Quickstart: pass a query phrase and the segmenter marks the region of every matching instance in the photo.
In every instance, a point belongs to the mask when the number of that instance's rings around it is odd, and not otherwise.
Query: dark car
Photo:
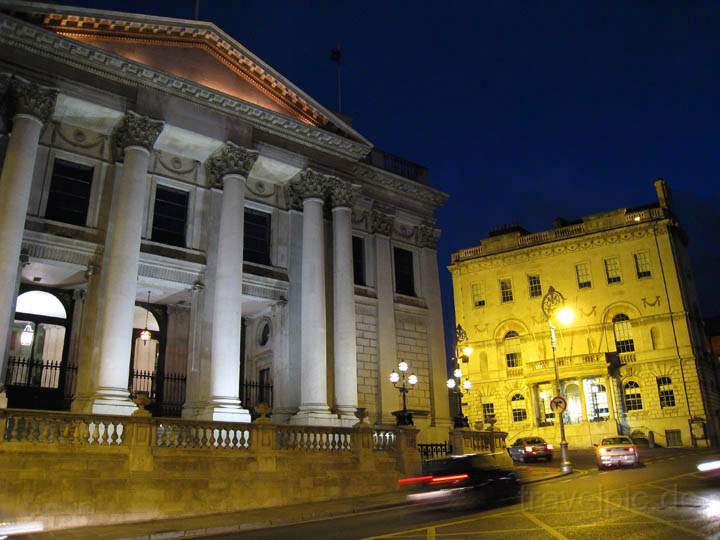
[[[518,474],[497,464],[502,455],[494,454],[469,454],[425,462],[423,471],[420,476],[400,479],[399,484],[410,491],[407,497],[408,501],[419,503],[459,503],[475,506],[489,504],[519,497],[520,491],[520,480]]]
[[[518,438],[513,445],[508,448],[508,452],[513,462],[521,462],[536,461],[540,460],[551,461],[553,452],[553,445],[547,443],[539,437]]]

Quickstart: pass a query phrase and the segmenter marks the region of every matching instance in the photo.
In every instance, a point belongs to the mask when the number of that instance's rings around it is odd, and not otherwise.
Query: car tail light
[[[533,448],[530,446],[526,446],[524,450],[525,450],[526,453],[531,453],[533,452]]]
[[[635,449],[634,447],[630,447],[626,449],[629,451],[627,452],[634,453],[635,453]]]
[[[411,485],[424,483],[429,482],[433,480],[433,476],[417,476],[419,477],[414,477],[402,478],[398,480],[398,485]]]
[[[547,450],[553,450],[554,448],[552,444],[547,444],[546,446]]]
[[[605,448],[600,448],[599,451],[600,454],[604,455],[608,454],[608,450]]]
[[[452,475],[444,476],[432,477],[430,483],[435,485],[437,484],[456,483],[465,480],[469,478],[468,474],[463,473],[463,474]]]

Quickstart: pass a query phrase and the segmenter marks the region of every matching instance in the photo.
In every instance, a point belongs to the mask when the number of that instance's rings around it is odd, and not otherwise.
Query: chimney
[[[672,193],[670,188],[668,184],[664,179],[657,178],[654,183],[657,194],[658,200],[661,208],[670,210],[672,201]]]

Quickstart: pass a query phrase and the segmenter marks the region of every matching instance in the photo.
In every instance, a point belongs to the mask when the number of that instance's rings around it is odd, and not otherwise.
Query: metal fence
[[[69,408],[74,393],[77,367],[58,362],[9,355],[4,383],[9,392],[9,397],[13,406],[45,408],[51,410],[60,410]]]
[[[150,409],[156,416],[171,417],[180,417],[185,399],[186,374],[175,374],[171,373],[159,375],[155,372],[142,370],[133,370],[129,386],[131,394],[136,395],[141,392],[146,393],[151,401]]]
[[[266,403],[271,409],[273,405],[273,386],[270,384],[265,384],[251,381],[247,381],[240,386],[240,399],[243,407],[250,410],[254,410],[260,403]]]

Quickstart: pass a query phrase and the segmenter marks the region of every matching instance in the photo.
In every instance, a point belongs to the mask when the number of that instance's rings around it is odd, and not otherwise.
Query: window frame
[[[484,282],[471,282],[471,301],[474,309],[484,308],[487,304],[487,301],[485,291]],[[479,294],[476,295],[476,286],[479,290]]]
[[[366,240],[364,237],[353,234],[352,239],[353,274],[353,284],[356,286],[367,287],[367,273],[366,250],[365,244]],[[361,255],[359,263],[357,260],[356,255],[356,241],[360,243],[360,247],[359,251]],[[360,268],[361,278],[359,281],[358,278],[356,265]]]
[[[630,318],[625,313],[618,313],[612,318],[613,334],[616,350],[619,354],[634,352],[636,351]],[[618,328],[624,331],[621,337],[625,337],[627,339],[618,339]],[[627,325],[628,329],[625,336],[625,324]]]
[[[527,409],[525,397],[520,393],[515,393],[511,398],[510,402],[511,408],[511,416],[513,422],[521,422],[526,421],[528,417],[527,413]],[[522,402],[522,407],[515,407],[515,403]]]
[[[669,408],[673,408],[677,406],[677,402],[674,393],[674,385],[671,377],[665,376],[659,376],[656,380],[658,391],[659,403],[661,409]]]
[[[399,295],[416,298],[419,297],[419,284],[417,268],[416,266],[418,262],[418,253],[413,249],[404,245],[392,244],[393,279],[394,293]],[[410,261],[411,275],[411,285],[412,293],[409,293],[399,290],[398,285],[398,272],[397,255],[399,251],[409,253],[411,257]]]
[[[620,258],[617,256],[611,256],[603,259],[604,267],[605,268],[606,282],[607,285],[612,285],[619,284],[623,282],[622,275],[622,271],[620,262]],[[612,267],[616,264],[617,275],[610,276],[610,267],[608,263],[612,263]]]
[[[483,423],[490,424],[492,420],[496,421],[497,417],[496,412],[494,408],[494,402],[484,402],[481,404],[483,417]]]
[[[636,275],[637,279],[648,279],[652,278],[652,267],[649,254],[647,251],[641,251],[633,253],[633,258]],[[641,256],[644,260],[647,270],[640,270],[640,261],[638,260],[638,256]]]
[[[187,248],[189,243],[188,240],[188,233],[190,225],[190,217],[191,209],[190,198],[191,194],[189,189],[184,189],[158,182],[154,186],[152,198],[152,211],[150,212],[152,216],[148,238],[151,242],[167,246],[171,246],[177,248]],[[183,239],[182,244],[170,243],[154,238],[156,227],[155,228],[156,214],[156,205],[158,201],[157,195],[159,190],[164,190],[170,192],[184,193],[186,197],[185,216],[184,230],[182,235]]]
[[[273,222],[274,212],[259,208],[246,205],[243,212],[243,261],[252,264],[264,266],[272,266],[273,254],[272,250],[273,246]],[[246,240],[247,229],[246,224],[247,216],[252,214],[259,215],[263,215],[267,221],[268,225],[267,230],[267,258],[260,262],[252,260],[247,260],[245,257],[247,241]]]
[[[592,275],[591,266],[589,261],[583,261],[575,264],[575,270],[576,282],[579,290],[592,289]],[[578,271],[581,266],[585,267],[587,271],[587,275],[588,281],[580,281],[581,277],[579,271]]]
[[[643,410],[643,405],[641,387],[637,381],[633,380],[628,380],[623,385],[623,405],[626,412],[638,411]],[[629,394],[628,390],[633,390],[633,392]]]
[[[156,175],[151,175],[148,190],[146,213],[146,221],[145,232],[143,236],[143,240],[158,245],[167,245],[177,249],[195,249],[196,235],[200,232],[195,230],[195,225],[196,221],[201,221],[201,217],[196,215],[197,193],[196,185]],[[188,194],[188,203],[187,218],[185,230],[185,247],[173,246],[152,240],[152,232],[155,208],[155,199],[158,185],[160,186],[181,191],[186,191]]]
[[[514,302],[514,298],[512,278],[498,278],[498,284],[500,296],[500,300],[501,304],[505,304]],[[504,299],[503,283],[506,282],[510,285],[507,291],[509,291],[509,299]]]
[[[528,289],[528,293],[530,298],[537,298],[542,297],[542,282],[539,272],[534,274],[527,274]],[[534,277],[537,281],[537,283],[532,283]]]

